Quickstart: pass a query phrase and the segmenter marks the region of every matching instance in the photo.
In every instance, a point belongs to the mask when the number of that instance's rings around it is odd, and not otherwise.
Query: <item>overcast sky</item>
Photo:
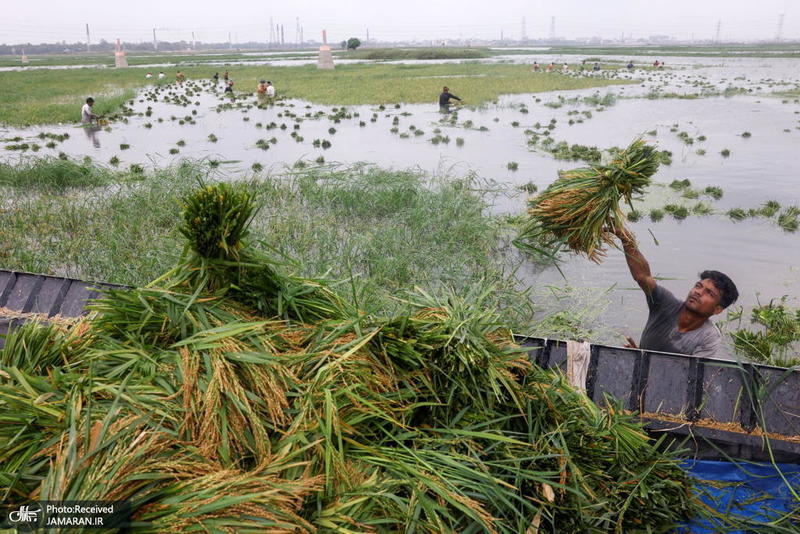
[[[318,38],[322,29],[327,28],[330,41],[337,42],[352,36],[364,39],[368,28],[371,40],[425,40],[459,38],[499,39],[502,30],[505,39],[519,39],[525,18],[525,32],[530,39],[550,36],[551,17],[555,17],[556,36],[568,38],[599,36],[609,38],[671,35],[680,39],[713,39],[719,20],[721,40],[771,39],[777,37],[780,15],[784,14],[782,34],[783,39],[800,38],[800,0],[492,0],[470,1],[448,0],[317,0],[279,1],[271,0],[74,0],[2,0],[0,23],[0,42],[6,44],[66,41],[85,41],[85,24],[89,23],[92,41],[120,39],[128,41],[151,41],[153,27],[162,41],[191,40],[191,31],[200,42],[227,41],[229,31],[234,41],[268,40],[270,19],[284,26],[285,42],[295,42],[297,16],[304,31],[304,39]]]

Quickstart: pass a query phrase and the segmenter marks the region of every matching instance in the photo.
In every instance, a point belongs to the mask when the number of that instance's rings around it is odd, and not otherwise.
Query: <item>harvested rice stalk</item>
[[[558,172],[560,177],[542,193],[528,202],[530,219],[514,243],[522,250],[553,259],[563,246],[577,253],[585,255],[598,264],[605,255],[605,246],[614,244],[612,229],[621,227],[626,219],[619,207],[620,199],[631,205],[633,195],[642,193],[659,167],[659,155],[655,147],[638,138],[626,149],[616,154],[609,164]]]
[[[391,318],[376,318],[355,310],[327,284],[294,277],[286,263],[235,240],[226,245],[239,259],[185,255],[177,267],[142,290],[111,291],[93,305],[88,327],[76,327],[66,335],[55,329],[24,333],[0,354],[0,496],[22,502],[27,498],[129,499],[140,531],[223,532],[447,532],[515,534],[522,532],[666,532],[703,510],[676,458],[650,442],[637,421],[615,404],[601,409],[556,373],[534,367],[491,305],[492,286],[441,296],[418,292],[401,300],[407,310]],[[31,359],[30,347],[49,348],[25,373],[16,367]],[[209,235],[222,235],[216,228],[206,227]]]

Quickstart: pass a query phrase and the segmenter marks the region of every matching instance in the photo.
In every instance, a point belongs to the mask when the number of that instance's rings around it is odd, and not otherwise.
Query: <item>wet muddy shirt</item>
[[[639,345],[641,349],[686,354],[709,358],[728,359],[723,350],[721,335],[715,326],[708,319],[697,329],[687,332],[679,332],[677,324],[679,312],[684,304],[670,292],[658,284],[652,294],[647,297],[649,309],[649,315]]]

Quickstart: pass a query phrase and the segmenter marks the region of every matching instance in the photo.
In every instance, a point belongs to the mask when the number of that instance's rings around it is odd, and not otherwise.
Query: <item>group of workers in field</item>
[[[644,292],[649,310],[648,318],[638,345],[630,337],[626,346],[648,350],[687,354],[709,358],[725,358],[721,334],[709,319],[719,314],[738,299],[738,291],[734,283],[727,275],[715,270],[704,270],[683,301],[677,298],[668,290],[660,285],[652,275],[649,264],[639,249],[634,236],[627,228],[622,227],[614,230],[625,256],[632,278]],[[461,98],[450,92],[449,87],[444,86],[439,97],[440,112],[449,113],[452,101],[462,102]],[[94,99],[89,97],[81,110],[81,122],[88,126],[102,117],[92,113]],[[272,99],[275,95],[275,90],[270,81],[261,79],[256,88],[257,95]],[[226,70],[222,77],[226,93],[233,93],[233,81]],[[219,72],[212,77],[216,85],[219,81]],[[546,70],[551,71],[556,68],[552,61]],[[664,65],[658,60],[652,65],[657,68]],[[533,71],[540,70],[538,63],[534,62]],[[184,79],[180,70],[176,79]],[[592,70],[599,70],[599,65],[595,63]],[[565,63],[561,71],[569,71]],[[632,60],[628,65],[629,69],[633,68]]]
[[[256,94],[269,98],[275,98],[275,88],[270,81],[261,79],[256,88]],[[224,93],[229,94],[233,94],[234,82],[227,69],[222,76],[224,87]],[[180,70],[176,72],[175,81],[182,84],[186,79],[186,75]],[[220,76],[219,71],[211,77],[215,84],[219,84]],[[164,79],[166,76],[163,71],[158,74],[158,80]],[[145,77],[147,79],[152,79],[154,76],[152,72],[148,72]]]
[[[547,66],[542,66],[536,61],[534,61],[530,68],[535,72],[559,72],[566,73],[570,72],[570,68],[568,64],[564,63],[559,67],[552,60]],[[577,71],[581,72],[589,68],[586,60],[583,60],[579,66]],[[601,71],[600,62],[594,62],[591,68],[592,71]]]
[[[257,97],[271,99],[275,98],[276,93],[271,81],[261,79],[257,85],[256,90]],[[230,76],[227,70],[222,74],[222,79],[224,86],[224,93],[232,96],[234,91],[234,81]],[[217,72],[211,77],[215,84],[219,83],[220,76],[218,72]]]
[[[90,125],[95,123],[103,117],[93,113],[92,108],[95,103],[94,98],[88,97],[81,109],[81,123],[85,125]],[[261,79],[256,88],[256,94],[260,97],[270,99],[274,99],[276,95],[276,91],[271,81]],[[224,93],[233,95],[234,80],[230,78],[229,72],[225,71],[222,77],[224,85]],[[186,80],[185,74],[179,70],[176,74],[176,82],[180,83]],[[217,71],[212,77],[215,85],[219,83],[220,76]],[[152,72],[148,72],[145,76],[146,79],[151,79],[155,77]],[[165,72],[159,72],[158,77],[159,80],[166,78]]]

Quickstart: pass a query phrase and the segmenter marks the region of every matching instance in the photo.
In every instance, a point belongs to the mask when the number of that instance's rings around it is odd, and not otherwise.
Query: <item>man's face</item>
[[[720,290],[716,287],[711,279],[704,279],[698,281],[690,291],[684,304],[687,309],[701,316],[708,317],[721,313],[723,309],[720,303],[722,295]]]

